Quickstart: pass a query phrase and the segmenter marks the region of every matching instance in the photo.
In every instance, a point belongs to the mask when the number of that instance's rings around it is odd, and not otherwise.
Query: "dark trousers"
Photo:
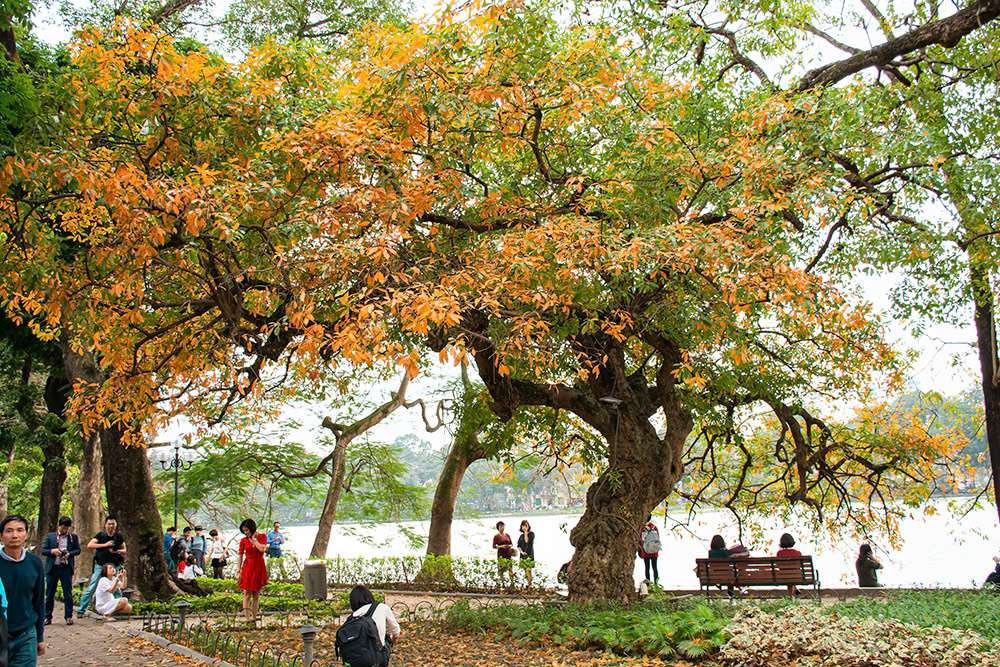
[[[72,589],[73,579],[73,570],[67,565],[55,565],[46,576],[46,596],[45,611],[47,620],[52,620],[54,607],[57,584],[61,584],[63,592],[64,608],[64,614],[67,619],[72,618],[74,606]]]
[[[657,564],[658,556],[652,556],[650,557],[643,557],[645,569],[645,579],[648,581],[658,581],[658,568]],[[653,579],[650,579],[650,570],[652,567]]]

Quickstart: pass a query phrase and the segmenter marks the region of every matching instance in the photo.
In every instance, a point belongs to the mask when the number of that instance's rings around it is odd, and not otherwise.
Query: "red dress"
[[[267,582],[267,570],[264,558],[264,554],[253,545],[249,538],[245,537],[239,542],[239,554],[244,557],[239,582],[239,589],[253,592],[260,591]],[[259,543],[266,544],[266,536],[262,533],[258,533],[254,536]]]

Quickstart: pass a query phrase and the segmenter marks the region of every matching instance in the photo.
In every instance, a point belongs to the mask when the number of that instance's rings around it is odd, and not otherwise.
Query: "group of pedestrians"
[[[528,521],[522,519],[519,529],[520,533],[515,547],[511,536],[505,532],[505,525],[504,521],[498,521],[495,526],[497,533],[493,536],[492,547],[496,553],[498,561],[498,577],[501,588],[504,583],[504,574],[507,574],[509,584],[512,588],[514,584],[513,571],[513,559],[520,557],[520,566],[525,572],[527,589],[531,589],[533,582],[533,570],[535,563],[534,541],[535,535]]]
[[[224,579],[224,570],[233,554],[217,529],[211,529],[206,539],[203,526],[185,527],[179,537],[176,526],[169,527],[165,533],[163,543],[164,555],[168,565],[168,569],[180,578],[189,580],[206,575],[206,562],[211,566],[213,579]],[[273,558],[281,557],[284,541],[279,522],[274,522],[272,531],[267,534],[265,540],[267,556]]]

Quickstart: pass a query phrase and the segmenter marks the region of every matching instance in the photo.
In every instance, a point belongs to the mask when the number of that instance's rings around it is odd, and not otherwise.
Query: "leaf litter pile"
[[[663,667],[667,664],[682,667],[693,664],[688,662],[665,662],[657,659],[620,657],[603,651],[569,650],[556,646],[534,646],[494,635],[461,631],[444,631],[436,622],[416,623],[404,623],[402,636],[393,651],[391,663],[395,667],[417,667],[458,665],[472,667],[570,667]],[[316,661],[322,665],[339,665],[334,649],[334,639],[337,626],[331,624],[317,637],[314,647]],[[288,652],[301,651],[302,643],[294,627],[268,631],[265,640],[270,647]]]

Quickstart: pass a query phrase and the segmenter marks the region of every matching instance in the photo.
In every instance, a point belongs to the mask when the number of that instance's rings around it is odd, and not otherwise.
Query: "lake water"
[[[992,557],[1000,554],[1000,544],[997,515],[992,506],[977,509],[960,519],[947,511],[947,500],[936,501],[937,514],[927,516],[918,512],[902,525],[903,545],[895,551],[886,544],[872,543],[884,568],[879,574],[880,582],[889,587],[961,587],[980,586],[993,567]],[[569,560],[573,550],[569,542],[569,532],[579,519],[579,515],[506,515],[453,522],[452,556],[494,557],[491,542],[496,521],[504,520],[509,532],[515,532],[521,520],[527,517],[536,535],[535,552],[538,567],[553,583],[560,565]],[[698,583],[693,571],[695,557],[705,557],[712,534],[720,533],[732,544],[738,531],[728,513],[706,512],[684,528],[670,528],[687,519],[685,514],[653,517],[661,533],[662,549],[658,561],[661,585],[665,588],[698,588]],[[816,536],[799,527],[776,525],[766,533],[769,543],[754,543],[747,537],[744,541],[754,555],[769,555],[776,552],[779,535],[787,530],[797,537],[797,547],[804,555],[812,555],[823,586],[836,587],[857,585],[854,564],[858,545],[856,541],[833,542],[829,536]],[[333,528],[328,557],[380,557],[424,554],[423,548],[412,546],[403,531],[426,536],[429,521],[369,525],[338,523]],[[286,547],[300,556],[308,555],[317,526],[285,526]],[[643,580],[643,562],[636,559],[635,582]]]

